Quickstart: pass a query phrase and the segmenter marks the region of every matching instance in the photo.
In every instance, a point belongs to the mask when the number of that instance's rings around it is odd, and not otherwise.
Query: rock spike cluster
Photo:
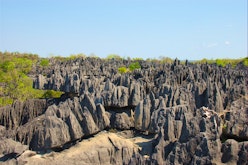
[[[68,95],[60,99],[38,99],[28,100],[23,103],[17,101],[13,105],[0,108],[0,159],[11,153],[16,153],[12,159],[17,162],[26,159],[19,155],[28,149],[39,152],[46,152],[50,150],[63,149],[68,145],[72,145],[76,142],[97,134],[102,131],[113,129],[125,131],[130,130],[137,132],[143,136],[153,136],[152,141],[142,144],[152,146],[148,149],[141,151],[134,148],[126,148],[120,143],[109,137],[109,143],[112,147],[110,151],[118,154],[109,153],[103,157],[101,147],[97,149],[98,160],[89,157],[84,159],[85,162],[89,161],[104,164],[112,163],[127,164],[210,164],[227,163],[248,164],[248,126],[247,69],[227,67],[223,68],[213,64],[192,64],[187,61],[184,65],[177,59],[171,64],[163,64],[152,62],[139,61],[141,69],[123,74],[118,73],[118,67],[127,66],[132,62],[128,60],[105,60],[94,58],[79,58],[71,61],[61,61],[50,58],[50,67],[45,69],[38,68],[34,73],[34,87],[38,89],[49,89],[63,91]],[[16,143],[21,146],[18,151],[12,146]],[[12,144],[7,148],[6,143]]]

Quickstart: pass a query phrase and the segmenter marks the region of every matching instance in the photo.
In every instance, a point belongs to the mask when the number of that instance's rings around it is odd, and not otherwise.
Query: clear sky
[[[247,56],[247,0],[77,0],[0,0],[0,51],[35,53],[43,57],[48,57],[51,55],[69,56],[71,54],[83,53],[87,55],[94,54],[100,57],[105,57],[110,54],[117,54],[123,57],[129,57],[156,58],[163,56],[174,58],[194,60],[205,58],[238,58]]]

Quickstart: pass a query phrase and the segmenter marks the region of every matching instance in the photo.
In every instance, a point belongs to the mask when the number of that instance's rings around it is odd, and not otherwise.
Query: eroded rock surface
[[[238,66],[235,68],[204,64],[181,64],[177,58],[173,64],[162,64],[151,62],[139,61],[142,69],[122,74],[118,73],[118,67],[127,66],[133,61],[127,60],[105,60],[93,58],[80,58],[70,61],[59,61],[51,58],[49,68],[42,70],[38,68],[35,72],[34,87],[40,89],[50,89],[64,91],[65,95],[59,99],[39,99],[29,100],[23,103],[16,101],[13,105],[0,108],[0,135],[2,148],[0,158],[4,163],[37,164],[61,164],[60,159],[66,164],[124,164],[247,164],[248,142],[248,127],[247,68]],[[146,137],[151,139],[147,140],[132,140]],[[12,148],[14,143],[20,148]],[[41,156],[36,153],[48,153]],[[105,130],[117,133],[106,133]],[[129,130],[134,133],[126,134]],[[9,147],[5,144],[10,143]],[[119,130],[123,132],[118,134]]]

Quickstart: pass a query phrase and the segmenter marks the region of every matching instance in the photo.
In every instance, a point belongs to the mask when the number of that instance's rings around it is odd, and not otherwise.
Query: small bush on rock
[[[133,62],[135,63],[131,63],[129,66],[129,70],[132,71],[137,70],[135,69],[140,69],[141,67],[139,62]]]
[[[118,67],[118,72],[122,74],[128,72],[128,68],[124,67],[120,67],[119,69]]]

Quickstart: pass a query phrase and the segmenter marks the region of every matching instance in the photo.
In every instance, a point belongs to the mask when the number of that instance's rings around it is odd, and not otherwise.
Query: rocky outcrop
[[[11,139],[1,138],[0,139],[0,164],[1,162],[1,161],[5,161],[17,158],[19,156],[27,150],[28,150],[28,146],[24,145],[22,145],[22,144]]]
[[[16,163],[27,162],[31,164],[35,163],[58,164],[57,160],[63,159],[64,164],[75,162],[82,164],[193,164],[247,164],[248,145],[247,147],[248,136],[247,109],[248,105],[247,96],[247,68],[220,67],[215,65],[186,63],[182,65],[178,59],[172,64],[162,64],[154,62],[140,61],[141,69],[123,74],[118,73],[118,67],[127,66],[133,61],[127,60],[106,60],[91,58],[79,58],[71,61],[60,61],[51,59],[49,68],[44,70],[37,69],[34,81],[34,87],[40,89],[51,89],[66,92],[60,99],[39,99],[29,100],[23,103],[16,101],[13,105],[0,108],[0,137],[6,142],[12,143],[14,141],[22,146],[27,146],[31,151],[24,147],[21,151],[15,151],[11,145],[5,149],[0,160],[5,159],[6,154],[19,153],[8,160]],[[121,137],[127,130],[134,131],[133,138],[143,138],[142,141],[131,140],[130,136]],[[104,133],[103,141],[96,137],[106,130],[113,132],[124,131],[121,135]],[[41,160],[33,151],[48,153],[52,151],[61,151],[45,155]],[[85,149],[80,148],[81,152],[70,149],[83,142]],[[75,157],[65,151],[71,152],[75,152]],[[90,146],[87,141],[95,143]],[[143,140],[149,137],[152,140]]]
[[[248,100],[245,98],[241,98],[238,100],[233,102],[230,108],[230,110],[225,113],[225,120],[223,126],[223,138],[233,138],[237,140],[238,141],[248,141]]]
[[[28,149],[28,146],[22,145],[22,144],[15,141],[11,139],[6,139],[2,138],[0,141],[0,155],[4,155],[13,153],[21,155],[19,154],[21,154],[26,150]]]
[[[88,139],[87,141],[83,141],[79,143],[67,150],[62,151],[61,153],[57,153],[53,152],[49,154],[39,155],[27,151],[17,159],[19,163],[20,162],[25,162],[25,164],[72,164],[89,165],[87,164],[93,165],[100,164],[104,165],[113,164],[122,164],[126,165],[131,164],[142,164],[144,161],[142,157],[138,152],[138,145],[135,144],[130,140],[120,137],[113,133],[104,133],[104,132],[97,135],[93,138]]]
[[[199,108],[196,112],[192,112],[189,106],[181,105],[169,108],[161,108],[155,111],[152,116],[149,132],[157,133],[156,142],[154,146],[154,151],[151,156],[153,164],[208,164],[214,162],[222,162],[218,158],[221,153],[220,151],[216,153],[221,147],[220,134],[221,136],[221,120],[215,113],[209,117],[204,116],[204,110]]]
[[[103,95],[104,105],[108,107],[116,107],[118,108],[123,107],[127,107],[128,105],[128,101],[129,97],[128,88],[123,86],[118,86],[113,88],[111,92],[106,93],[106,95]]]
[[[95,105],[94,101],[87,94],[80,97],[81,98],[68,99],[64,102],[62,102],[58,105],[53,104],[47,108],[44,114],[37,117],[29,123],[22,125],[20,125],[16,132],[17,132],[16,136],[19,141],[25,144],[29,145],[30,149],[35,150],[47,150],[53,148],[63,148],[64,145],[68,143],[82,138],[86,136],[93,135],[109,126],[110,122],[108,117],[106,115],[104,107],[100,104]]]
[[[27,100],[27,101],[23,103],[18,101],[14,102],[15,103],[11,106],[8,106],[0,108],[0,124],[4,126],[8,129],[14,129],[21,125],[22,125],[30,121],[31,121],[38,116],[42,115],[45,111],[47,107],[46,100],[44,99],[35,99],[31,100]]]

